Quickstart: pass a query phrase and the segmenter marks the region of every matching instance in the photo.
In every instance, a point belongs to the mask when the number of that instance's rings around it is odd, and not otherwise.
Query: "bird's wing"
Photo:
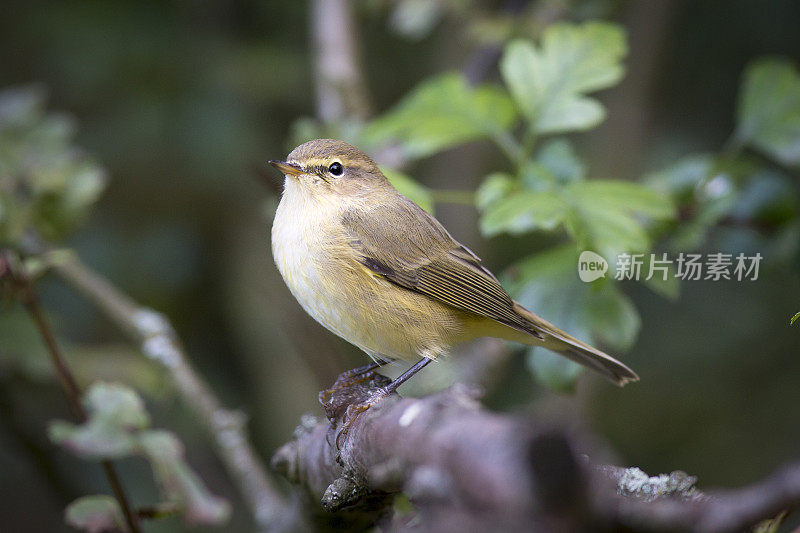
[[[471,251],[453,239],[437,220],[413,203],[401,197],[401,202],[393,202],[363,210],[347,211],[342,218],[342,224],[346,229],[350,245],[356,251],[359,261],[369,270],[399,286],[419,293],[458,309],[491,319],[541,338],[541,334],[533,328],[530,322],[515,312],[514,302],[491,273],[481,263],[480,259]]]

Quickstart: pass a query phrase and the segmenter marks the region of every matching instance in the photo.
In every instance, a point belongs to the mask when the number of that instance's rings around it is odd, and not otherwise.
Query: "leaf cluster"
[[[75,122],[67,115],[56,113],[45,113],[45,93],[38,85],[0,91],[0,243],[15,245],[31,230],[48,239],[61,238],[73,231],[84,219],[107,185],[105,172],[95,161],[72,144],[76,129]]]
[[[480,230],[487,237],[505,234],[518,236],[541,232],[565,236],[564,243],[521,259],[506,272],[506,284],[520,302],[581,339],[622,350],[632,347],[640,326],[639,313],[614,280],[606,277],[585,285],[577,278],[577,257],[582,250],[593,250],[614,266],[618,253],[649,253],[656,241],[673,250],[694,250],[707,241],[710,231],[731,216],[747,223],[786,225],[788,233],[775,246],[788,242],[796,232],[796,214],[788,181],[775,168],[742,153],[749,146],[781,165],[797,166],[800,159],[800,78],[792,65],[772,58],[754,62],[745,72],[737,114],[738,124],[729,147],[720,153],[690,156],[639,181],[590,178],[587,165],[578,154],[568,135],[593,129],[603,121],[607,112],[593,94],[616,85],[623,77],[627,45],[624,30],[616,24],[592,21],[580,24],[558,23],[545,27],[537,41],[518,39],[507,42],[498,68],[504,84],[470,85],[461,73],[449,72],[423,81],[390,110],[366,124],[316,124],[305,119],[295,131],[294,144],[322,135],[343,137],[375,154],[390,150],[397,161],[412,162],[467,143],[484,140],[494,143],[508,160],[508,169],[488,174],[468,201],[478,209]],[[577,365],[533,348],[528,359],[535,375],[557,390],[570,389],[578,372]],[[395,169],[384,168],[389,179],[403,193],[431,212],[438,200],[452,198],[452,192],[432,190]],[[678,297],[678,280],[672,275],[644,280],[648,287],[667,298]]]
[[[130,388],[112,383],[96,382],[84,393],[83,402],[89,418],[84,423],[76,425],[65,421],[53,421],[48,429],[51,440],[80,458],[95,461],[139,457],[148,461],[163,501],[156,508],[180,510],[185,523],[217,525],[227,522],[231,512],[230,504],[225,500],[212,494],[186,461],[183,444],[172,432],[150,428],[151,421],[140,396]],[[98,495],[82,497],[71,504],[66,510],[67,522],[74,527],[94,531],[116,528],[124,529],[122,514],[116,499]]]

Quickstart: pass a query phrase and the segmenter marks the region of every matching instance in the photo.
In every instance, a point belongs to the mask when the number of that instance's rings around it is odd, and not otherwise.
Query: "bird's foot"
[[[365,400],[348,405],[342,420],[341,425],[336,434],[336,438],[335,442],[337,451],[341,449],[342,438],[348,435],[351,426],[360,415],[379,403],[384,399],[392,394],[386,387],[379,387],[372,390]]]
[[[321,391],[318,396],[319,401],[325,409],[327,416],[332,423],[338,417],[344,414],[344,410],[350,405],[358,403],[369,396],[374,389],[388,385],[390,380],[374,371],[379,365],[373,364],[347,371],[339,375],[331,388]]]
[[[326,415],[331,423],[331,437],[335,436],[335,443],[336,451],[340,450],[344,438],[348,433],[353,422],[363,413],[390,394],[390,379],[375,372],[378,364],[373,364],[348,371],[341,374],[331,388],[320,392],[319,399],[325,409]]]

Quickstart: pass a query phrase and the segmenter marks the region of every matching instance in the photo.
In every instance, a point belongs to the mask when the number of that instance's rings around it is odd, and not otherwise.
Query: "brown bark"
[[[329,527],[335,524],[352,530],[378,524],[388,531],[477,531],[481,530],[536,531],[674,531],[731,532],[744,530],[800,502],[800,465],[792,466],[755,485],[738,490],[701,493],[694,486],[696,479],[682,472],[650,478],[639,470],[595,465],[584,457],[588,440],[572,432],[528,418],[489,412],[478,403],[479,390],[460,384],[438,394],[417,400],[392,394],[356,417],[345,434],[339,434],[353,412],[352,406],[371,400],[389,380],[373,373],[359,384],[340,377],[324,405],[329,420],[306,416],[293,439],[276,452],[271,465],[319,503],[318,518]],[[415,507],[411,515],[393,515],[393,496],[403,493]]]

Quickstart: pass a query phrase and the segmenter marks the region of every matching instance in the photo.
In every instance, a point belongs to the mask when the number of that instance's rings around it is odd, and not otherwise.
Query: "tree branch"
[[[43,311],[28,275],[23,269],[16,270],[13,266],[6,250],[2,250],[0,254],[0,278],[6,275],[10,280],[17,295],[25,307],[36,327],[45,345],[57,374],[62,384],[67,400],[74,415],[80,422],[86,422],[87,414],[81,402],[81,391],[65,360]],[[138,518],[133,512],[127,496],[113,463],[109,460],[101,460],[101,466],[121,510],[127,526],[131,533],[141,532]]]
[[[585,450],[581,436],[524,418],[491,413],[478,406],[478,390],[459,384],[444,392],[421,399],[405,399],[393,394],[357,417],[339,439],[340,449],[336,449],[337,433],[348,420],[347,407],[368,400],[378,387],[386,386],[387,379],[373,373],[365,383],[349,383],[340,376],[325,407],[330,421],[306,417],[293,440],[277,451],[272,460],[273,467],[320,502],[323,510],[352,517],[371,517],[393,531],[406,531],[408,518],[389,519],[393,495],[404,492],[415,506],[414,531],[501,530],[600,530],[730,532],[741,531],[800,502],[800,464],[792,466],[756,485],[738,490],[702,493],[694,487],[696,479],[680,471],[651,478],[639,470],[591,465],[577,450]]]
[[[73,255],[53,262],[52,269],[63,279],[97,307],[139,345],[144,354],[163,364],[183,401],[193,412],[207,432],[211,435],[219,457],[250,507],[258,527],[267,530],[283,530],[298,526],[285,522],[297,519],[297,513],[287,513],[291,506],[274,486],[266,473],[264,464],[248,440],[245,428],[245,417],[241,412],[224,409],[208,385],[192,366],[172,326],[164,316],[150,309],[140,306]]]
[[[317,116],[328,124],[348,119],[364,121],[370,114],[370,103],[360,64],[360,57],[358,47],[358,27],[355,21],[351,0],[313,0],[311,4],[311,22],[310,27],[312,43],[314,48],[315,76],[317,99]]]
[[[683,499],[657,498],[649,502],[642,500],[622,499],[616,507],[611,507],[611,518],[635,531],[691,531],[699,533],[722,533],[748,531],[761,522],[777,515],[783,511],[795,509],[800,503],[800,463],[794,463],[785,466],[761,481],[738,489],[717,489],[702,493],[695,491]]]

